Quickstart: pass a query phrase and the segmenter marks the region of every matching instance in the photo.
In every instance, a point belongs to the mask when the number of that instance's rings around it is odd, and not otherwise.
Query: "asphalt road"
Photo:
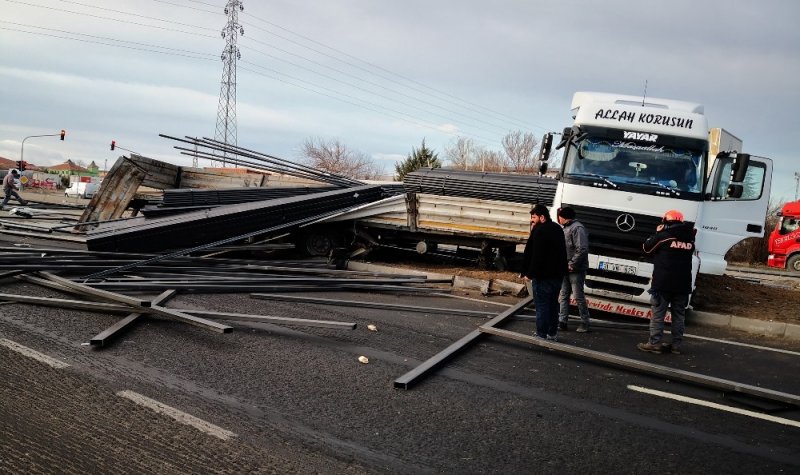
[[[113,344],[98,350],[84,343],[122,317],[105,314],[10,304],[0,305],[0,473],[578,473],[800,473],[800,411],[608,367],[555,354],[521,343],[488,336],[410,390],[395,389],[393,381],[487,321],[483,318],[265,301],[242,295],[181,295],[167,306],[358,323],[355,331],[234,322],[235,331],[226,335],[159,318],[146,318]],[[564,343],[799,395],[798,347],[779,352],[690,337],[685,355],[655,355],[638,352],[634,344],[644,340],[646,331],[599,328],[589,334],[561,333]],[[453,297],[330,293],[321,297],[501,312],[516,300],[494,297],[489,303]],[[700,406],[644,392],[639,387],[772,415],[772,420]],[[787,344],[713,329],[689,328],[689,334],[785,348]],[[4,293],[56,296],[52,291],[8,280],[0,282]],[[69,366],[58,367],[22,354],[17,344]],[[503,328],[524,333],[532,333],[532,321],[515,319]],[[161,408],[159,413],[134,401],[141,396]]]

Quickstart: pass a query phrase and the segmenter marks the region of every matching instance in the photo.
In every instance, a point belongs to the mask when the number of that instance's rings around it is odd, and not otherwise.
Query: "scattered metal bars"
[[[381,195],[381,187],[376,185],[359,187],[274,200],[223,206],[208,210],[192,212],[160,219],[144,220],[140,222],[130,221],[127,226],[105,230],[101,228],[87,233],[87,246],[90,250],[132,252],[157,252],[166,249],[178,249],[201,245],[270,228],[280,229],[281,224],[302,220],[378,200]]]

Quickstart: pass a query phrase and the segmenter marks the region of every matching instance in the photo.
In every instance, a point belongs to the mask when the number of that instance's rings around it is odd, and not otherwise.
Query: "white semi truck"
[[[726,267],[724,256],[733,245],[746,238],[763,236],[771,185],[772,163],[770,159],[748,155],[739,150],[720,150],[719,156],[709,157],[710,136],[703,105],[689,102],[590,92],[576,92],[572,101],[573,126],[564,130],[558,148],[564,149],[557,190],[553,207],[572,206],[590,234],[590,264],[586,284],[591,307],[638,317],[649,317],[648,293],[653,267],[651,260],[642,250],[642,242],[653,232],[667,210],[678,209],[697,229],[693,273],[722,274]],[[546,161],[550,152],[544,147],[540,158]]]
[[[666,210],[677,209],[697,228],[693,281],[698,272],[721,275],[726,268],[725,255],[734,244],[748,237],[762,237],[770,192],[772,160],[741,153],[741,141],[722,129],[709,129],[702,105],[690,102],[580,91],[572,99],[573,126],[565,128],[557,148],[563,148],[563,160],[553,183],[542,182],[541,177],[531,177],[542,189],[555,190],[550,207],[554,216],[558,207],[571,206],[590,233],[590,265],[586,281],[587,300],[593,309],[649,319],[649,288],[653,268],[652,261],[642,250],[643,241],[655,230]],[[512,202],[484,200],[462,196],[445,196],[429,191],[408,192],[323,220],[328,223],[352,222],[351,228],[373,235],[370,239],[381,240],[386,234],[419,241],[418,250],[439,243],[457,243],[511,249],[526,240],[529,228],[529,210],[533,197]],[[539,158],[547,164],[555,133],[544,137]],[[429,170],[428,174],[448,176],[448,170]]]

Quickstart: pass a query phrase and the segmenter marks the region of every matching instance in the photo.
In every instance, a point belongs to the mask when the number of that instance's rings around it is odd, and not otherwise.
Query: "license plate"
[[[603,270],[622,273],[627,274],[636,275],[638,267],[634,266],[614,263],[602,261],[600,261],[598,265],[598,269]]]

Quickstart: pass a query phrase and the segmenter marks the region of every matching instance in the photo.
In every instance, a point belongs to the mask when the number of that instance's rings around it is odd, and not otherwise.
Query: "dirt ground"
[[[800,278],[785,278],[762,276],[756,278],[725,275],[720,276],[700,274],[697,281],[697,298],[693,305],[694,310],[758,319],[800,324],[800,282]],[[515,272],[488,271],[469,267],[413,261],[387,263],[388,265],[481,279],[496,279],[519,283],[523,282]]]

